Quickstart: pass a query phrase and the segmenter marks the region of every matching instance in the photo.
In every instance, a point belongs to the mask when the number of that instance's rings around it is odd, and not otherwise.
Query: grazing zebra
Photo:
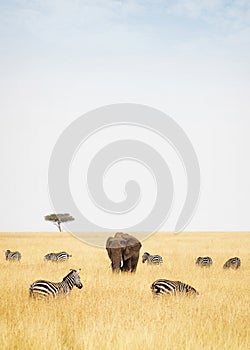
[[[60,261],[66,261],[70,258],[68,257],[72,257],[72,255],[70,255],[66,252],[61,252],[57,253],[50,253],[44,256],[44,260],[47,261],[59,262]]]
[[[6,260],[13,261],[20,261],[21,259],[21,253],[17,251],[13,252],[9,251],[11,250],[6,250],[5,253]]]
[[[179,281],[172,281],[164,279],[159,279],[154,282],[151,286],[152,293],[156,296],[156,295],[160,295],[167,294],[172,296],[175,295],[199,295],[199,293],[192,287],[187,284],[183,283]]]
[[[241,262],[240,258],[236,257],[232,258],[229,258],[231,259],[227,260],[223,266],[224,269],[230,268],[237,269],[240,267],[241,263]]]
[[[39,280],[30,285],[29,292],[29,293],[31,297],[54,297],[54,298],[60,295],[67,295],[72,289],[75,286],[80,289],[82,288],[82,284],[79,275],[80,269],[76,271],[71,269],[69,273],[63,278],[62,282],[52,282],[43,280]]]
[[[163,262],[163,258],[159,255],[150,255],[149,253],[145,252],[142,256],[142,263],[145,263],[147,261],[148,264],[162,264]]]
[[[198,257],[196,260],[196,265],[203,267],[209,267],[211,266],[213,262],[211,257]]]

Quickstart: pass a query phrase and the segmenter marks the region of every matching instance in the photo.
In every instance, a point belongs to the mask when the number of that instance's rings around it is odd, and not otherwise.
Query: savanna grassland
[[[110,263],[107,253],[104,249],[92,247],[79,241],[67,233],[0,233],[0,240],[0,278],[1,284],[0,317],[0,339],[1,349],[20,350],[25,349],[93,349],[97,350],[122,349],[148,349],[152,350],[185,349],[250,349],[250,233],[183,233],[176,235],[168,233],[159,233],[144,241],[136,274],[113,275],[109,267]],[[59,282],[68,273],[70,268],[82,269],[80,275],[83,286],[81,290],[74,288],[68,297],[45,302],[30,300],[28,291],[31,283],[38,279],[43,279]],[[150,289],[151,282],[159,278],[180,280],[189,284],[199,291],[199,297],[177,297],[153,298]],[[49,252],[65,250],[74,256],[67,262],[59,263],[43,262],[43,256]],[[141,263],[141,256],[145,251],[163,256],[164,265],[151,267]],[[239,270],[223,270],[222,265],[229,257],[239,256],[243,264]],[[196,256],[212,256],[214,263],[210,269],[203,269],[195,266]],[[5,261],[4,249],[19,250],[22,254],[21,263]]]

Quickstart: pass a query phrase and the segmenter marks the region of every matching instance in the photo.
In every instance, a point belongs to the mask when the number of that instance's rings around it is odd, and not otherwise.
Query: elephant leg
[[[137,267],[139,256],[139,252],[138,254],[134,254],[131,258],[131,272],[135,272]]]
[[[111,266],[112,268],[112,272],[115,273],[119,273],[121,269],[121,267],[118,267],[116,264],[115,266],[112,262]]]
[[[121,270],[124,272],[129,272],[131,269],[131,259],[128,259],[123,261],[123,265]]]

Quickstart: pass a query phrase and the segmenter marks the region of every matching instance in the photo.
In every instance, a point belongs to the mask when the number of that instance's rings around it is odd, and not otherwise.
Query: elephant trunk
[[[115,273],[119,273],[121,270],[121,263],[119,262],[120,263],[114,262],[112,262],[111,267],[112,267],[112,271]]]
[[[113,254],[111,261],[112,261],[111,268],[112,266],[112,271],[115,273],[117,273],[121,271],[121,256],[120,256],[121,254]],[[116,253],[116,251],[114,252]]]

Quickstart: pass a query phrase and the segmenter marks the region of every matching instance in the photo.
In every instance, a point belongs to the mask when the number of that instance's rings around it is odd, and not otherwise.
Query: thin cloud
[[[38,49],[49,51],[55,48],[77,54],[82,50],[85,55],[112,53],[125,54],[129,52],[134,54],[142,52],[149,53],[155,52],[160,56],[167,55],[168,57],[176,54],[196,56],[200,54],[213,56],[215,51],[222,52],[218,55],[240,55],[249,56],[250,38],[250,3],[246,0],[229,1],[223,0],[143,0],[84,0],[39,0],[35,1],[27,0],[0,2],[0,24],[2,48],[16,48],[32,50],[34,46]]]
[[[160,0],[156,1],[128,0],[123,1],[115,0],[97,0],[93,1],[87,0],[83,1],[75,0],[51,0],[33,1],[23,0],[18,2],[2,2],[0,5],[3,21],[4,18],[13,23],[21,21],[27,24],[35,25],[35,21],[47,21],[56,26],[63,28],[78,28],[87,29],[89,25],[93,31],[95,29],[99,30],[108,23],[113,23],[122,25],[124,20],[128,24],[132,23],[135,25],[137,19],[140,24],[145,20],[148,25],[155,15],[158,17],[160,22],[169,16],[187,18],[195,20],[200,20],[209,23],[236,29],[250,26],[250,4],[248,0],[239,0],[235,1],[221,0]]]

